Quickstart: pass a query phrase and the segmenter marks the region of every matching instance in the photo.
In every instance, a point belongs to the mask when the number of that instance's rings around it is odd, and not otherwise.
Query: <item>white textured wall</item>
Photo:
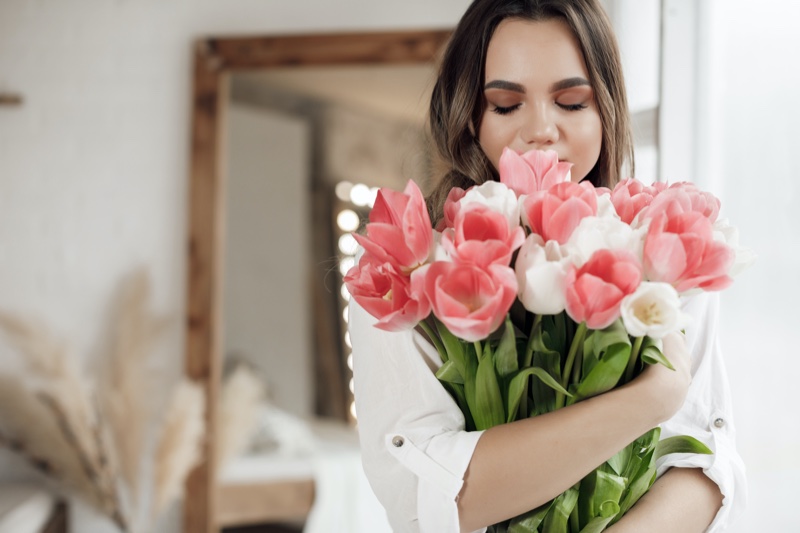
[[[800,368],[796,347],[800,310],[797,304],[800,294],[800,236],[799,184],[800,180],[800,71],[798,67],[800,3],[790,0],[764,0],[757,5],[743,0],[714,0],[706,5],[705,26],[708,53],[706,90],[700,97],[704,138],[700,139],[705,157],[704,178],[723,199],[723,213],[741,228],[741,241],[756,250],[759,262],[723,294],[721,340],[728,364],[737,421],[738,444],[746,464],[750,483],[750,507],[732,532],[770,531],[783,532],[798,531],[796,512],[797,480],[800,475],[800,426],[798,420],[797,378]]]
[[[191,42],[204,35],[295,33],[401,28],[435,28],[453,26],[469,0],[407,0],[403,2],[384,0],[301,0],[1,0],[0,5],[0,90],[20,92],[26,101],[21,108],[0,108],[0,308],[40,316],[71,342],[77,355],[88,362],[102,354],[95,353],[109,300],[117,281],[136,264],[148,265],[154,278],[156,307],[182,317],[184,304]],[[79,510],[74,530],[83,533],[109,531],[102,521],[92,520]],[[6,456],[0,454],[0,478],[30,475]],[[179,330],[172,337],[175,367],[180,365],[183,344]]]

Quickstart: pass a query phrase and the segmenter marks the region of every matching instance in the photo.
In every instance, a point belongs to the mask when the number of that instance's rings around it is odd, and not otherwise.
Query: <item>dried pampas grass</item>
[[[44,474],[55,477],[79,491],[94,499],[92,482],[86,475],[76,454],[71,453],[68,444],[61,434],[57,424],[43,404],[30,389],[18,379],[5,375],[0,375],[0,429],[6,436],[3,440],[4,446],[24,455],[29,459],[31,464]]]
[[[218,429],[216,442],[217,450],[217,468],[222,469],[231,460],[244,452],[251,441],[257,427],[259,409],[265,395],[265,389],[262,380],[250,366],[244,363],[238,363],[223,382],[218,413]]]
[[[200,386],[185,379],[174,390],[164,421],[162,433],[157,446],[155,460],[155,481],[153,517],[157,517],[169,504],[181,495],[184,481],[190,470],[197,464],[201,457],[201,443],[205,431],[204,410],[204,392]]]
[[[114,438],[121,473],[126,481],[132,508],[138,505],[143,454],[146,443],[148,425],[152,420],[151,399],[156,391],[156,377],[148,364],[156,340],[160,337],[168,323],[166,319],[156,317],[149,310],[151,288],[149,278],[144,269],[139,269],[123,280],[113,311],[114,321],[112,341],[106,379],[101,381],[102,405],[109,429]]]
[[[205,432],[204,391],[197,385],[185,380],[175,386],[165,420],[159,424],[153,415],[153,401],[160,389],[155,369],[151,367],[154,343],[169,323],[164,319],[156,317],[149,311],[150,285],[145,270],[139,270],[123,281],[116,304],[107,373],[100,375],[97,388],[77,366],[63,345],[42,325],[0,311],[0,329],[21,356],[22,376],[0,372],[0,444],[25,458],[39,470],[108,516],[124,531],[151,531],[157,517],[180,493],[185,477],[201,458],[201,444]],[[154,498],[149,511],[138,496],[143,485],[143,460],[153,460],[155,471],[153,483]],[[150,456],[156,443],[155,457]]]
[[[66,355],[66,351],[44,327],[0,312],[0,326],[12,343],[25,357],[26,369],[30,378],[27,385],[14,376],[1,375],[0,403],[4,429],[9,433],[3,440],[14,444],[13,449],[28,459],[31,464],[75,491],[88,502],[112,518],[123,531],[127,531],[127,519],[118,494],[118,478],[111,453],[111,445],[100,423],[100,415],[91,399],[92,384],[85,380]]]

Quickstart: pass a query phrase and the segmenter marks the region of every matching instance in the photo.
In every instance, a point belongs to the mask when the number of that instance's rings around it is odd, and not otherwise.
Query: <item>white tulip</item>
[[[565,246],[575,265],[579,267],[586,263],[592,255],[599,249],[626,250],[632,253],[641,260],[643,256],[644,241],[649,225],[645,225],[640,228],[634,229],[616,216],[593,216],[583,218],[570,237]]]
[[[738,229],[730,225],[728,219],[718,219],[713,226],[713,235],[715,240],[726,244],[734,250],[735,254],[735,260],[728,274],[733,278],[749,267],[754,263],[757,257],[753,250],[739,245],[739,234]]]
[[[519,289],[519,299],[527,310],[537,314],[557,314],[564,310],[566,305],[566,276],[569,265],[569,258],[557,242],[552,240],[545,243],[538,234],[530,234],[520,249],[515,265]]]
[[[452,259],[448,250],[442,243],[443,237],[443,233],[435,230],[433,232],[433,240],[432,251],[427,262],[443,261],[452,262]],[[451,232],[453,230],[445,230]]]
[[[647,336],[658,339],[662,338],[670,332],[677,331],[689,324],[689,316],[682,312],[680,298],[674,287],[664,282],[642,282],[635,292],[623,298],[620,309],[623,323],[629,335],[636,337]]]
[[[620,219],[612,202],[610,193],[604,193],[597,196],[597,216],[601,218],[613,218]]]
[[[492,181],[487,181],[479,186],[471,188],[459,202],[462,209],[470,204],[475,203],[483,205],[496,212],[503,214],[509,220],[509,228],[512,230],[520,225],[520,209],[517,198],[515,193],[504,184]]]

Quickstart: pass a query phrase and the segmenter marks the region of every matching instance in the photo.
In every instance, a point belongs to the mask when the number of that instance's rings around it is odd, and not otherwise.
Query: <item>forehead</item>
[[[547,84],[570,77],[582,76],[588,79],[588,73],[580,46],[570,27],[562,20],[557,18],[541,21],[535,21],[516,19],[505,19],[497,27],[488,45],[485,68],[485,82],[495,79],[501,79],[523,83],[533,83],[539,81]]]

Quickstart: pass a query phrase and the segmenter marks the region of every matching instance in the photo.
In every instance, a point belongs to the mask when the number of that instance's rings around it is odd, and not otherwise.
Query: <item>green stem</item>
[[[425,320],[419,322],[420,326],[429,338],[434,345],[439,354],[441,358],[443,363],[449,359],[445,348],[439,337]]]
[[[581,322],[578,326],[573,338],[561,378],[561,385],[566,389],[568,385],[571,372],[579,346],[583,344],[584,339],[587,329],[586,322]],[[564,406],[565,397],[561,392],[556,392],[555,409],[558,409]]]
[[[562,376],[562,386],[566,388],[568,384],[574,361],[580,345],[582,345],[587,329],[586,322],[581,322],[577,329],[573,338],[567,358]]]
[[[532,363],[533,349],[533,340],[542,319],[542,315],[535,315],[533,324],[531,328],[521,369],[530,367]],[[524,385],[523,391],[518,410],[518,419],[528,418],[528,394],[530,383],[530,378],[528,378]]]
[[[576,357],[576,361],[573,367],[572,378],[571,382],[574,384],[578,384],[580,380],[580,375],[582,370],[583,348],[583,342],[581,342],[578,348],[578,351]]]
[[[625,376],[625,381],[626,383],[630,382],[633,378],[633,374],[639,355],[640,350],[644,337],[645,336],[641,336],[636,338],[632,347],[630,357],[627,366]]]
[[[479,341],[475,341],[473,344],[475,348],[477,357],[477,359],[480,363],[483,357],[483,351],[481,343]]]
[[[542,315],[535,315],[534,321],[532,326],[526,347],[526,350],[523,362],[522,368],[526,368],[530,367],[532,363],[533,349],[533,343],[536,331],[540,324],[542,320]]]

